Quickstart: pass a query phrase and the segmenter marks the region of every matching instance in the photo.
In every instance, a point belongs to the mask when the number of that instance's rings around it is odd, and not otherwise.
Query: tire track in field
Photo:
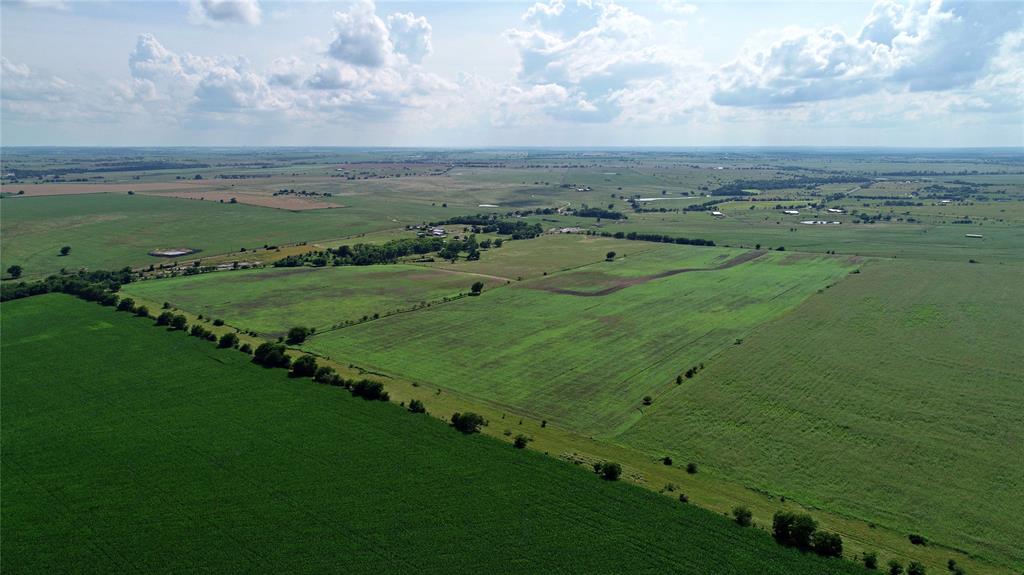
[[[609,295],[625,288],[655,280],[684,273],[724,270],[754,260],[766,254],[766,250],[752,250],[731,259],[715,267],[703,268],[685,268],[670,270],[649,275],[623,279],[615,282],[610,286],[593,292],[587,292],[563,288],[556,288],[534,287],[537,289],[554,293],[584,297],[596,297]]]

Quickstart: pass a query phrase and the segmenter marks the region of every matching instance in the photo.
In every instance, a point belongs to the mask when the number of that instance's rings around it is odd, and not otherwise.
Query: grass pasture
[[[208,317],[221,318],[233,326],[271,336],[283,335],[290,327],[298,325],[314,327],[322,331],[342,322],[359,320],[364,316],[383,315],[469,292],[473,282],[481,281],[489,288],[506,283],[490,277],[402,264],[382,266],[364,266],[270,268],[212,273],[138,282],[123,287],[123,294],[159,304],[166,301],[179,308]]]
[[[283,371],[256,368],[239,353],[153,326],[150,321],[60,295],[47,295],[2,304],[4,418],[0,424],[4,480],[0,487],[4,550],[0,563],[4,573],[125,572],[451,573],[453,569],[495,573],[648,573],[808,575],[864,573],[851,563],[817,558],[779,547],[763,531],[740,528],[719,515],[622,483],[606,483],[583,469],[485,437],[465,437],[434,419],[408,414],[396,405],[356,400],[340,389],[287,378]],[[59,361],[40,360],[59,351]]]
[[[1022,414],[1024,351],[1020,341],[1024,310],[1019,303],[1024,272],[1020,266],[879,260],[776,320],[758,327],[742,343],[707,362],[706,369],[680,387],[668,391],[639,422],[615,441],[649,453],[701,461],[707,471],[762,491],[908,533],[922,533],[936,545],[951,545],[1019,572],[1024,565],[1024,531],[1019,520],[1024,511],[1024,418]]]
[[[660,245],[656,249],[614,262],[601,262],[556,275],[520,283],[455,302],[314,336],[304,345],[308,349],[333,358],[451,389],[585,434],[612,435],[634,422],[643,413],[642,398],[675,386],[675,376],[728,346],[755,326],[792,308],[809,294],[845,275],[852,267],[846,258],[773,252],[741,265],[717,271],[687,273],[641,282],[599,297],[560,294],[558,290],[571,285],[631,281],[646,277],[654,271],[713,267],[747,250]]]
[[[189,247],[202,250],[197,257],[237,251],[241,248],[343,237],[420,222],[435,213],[428,207],[384,203],[363,203],[345,208],[296,212],[271,208],[164,197],[120,194],[80,194],[72,195],[2,199],[3,236],[2,259],[8,265],[16,263],[24,268],[26,276],[44,276],[64,268],[118,269],[122,267],[166,263],[168,259],[149,256],[148,252],[156,248]],[[64,258],[57,254],[63,245],[72,246],[72,252]]]

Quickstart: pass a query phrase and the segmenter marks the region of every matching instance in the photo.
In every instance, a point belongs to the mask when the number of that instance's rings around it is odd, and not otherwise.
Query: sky
[[[1013,1],[968,2],[879,0],[866,2],[549,0],[541,2],[447,2],[208,0],[141,1],[5,0],[0,5],[0,139],[1,145],[148,146],[437,146],[777,146],[1024,147],[1024,3]]]

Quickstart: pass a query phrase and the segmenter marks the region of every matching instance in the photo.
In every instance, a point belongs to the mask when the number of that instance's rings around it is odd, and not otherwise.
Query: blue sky
[[[1020,2],[871,1],[867,2],[730,2],[554,0],[543,2],[274,2],[262,0],[101,1],[21,0],[0,3],[2,145],[697,146],[1024,146],[1024,15]]]

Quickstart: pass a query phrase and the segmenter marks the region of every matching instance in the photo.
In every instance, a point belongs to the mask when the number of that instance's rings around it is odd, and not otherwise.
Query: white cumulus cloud
[[[261,23],[262,12],[258,0],[190,0],[189,16],[193,22],[201,24],[210,24],[229,23],[251,25],[257,25]]]

